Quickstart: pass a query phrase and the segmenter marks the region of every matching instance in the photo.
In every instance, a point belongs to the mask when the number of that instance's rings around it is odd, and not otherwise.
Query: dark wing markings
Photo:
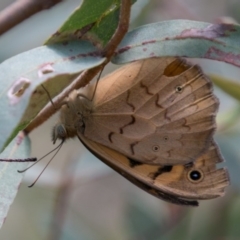
[[[87,149],[91,152],[98,158],[104,162],[107,165],[120,174],[134,184],[143,190],[156,197],[163,200],[176,204],[188,206],[198,206],[198,202],[193,200],[186,200],[181,198],[165,192],[150,186],[144,182],[140,180],[139,180],[130,174],[124,171],[124,169],[117,166],[111,162],[101,155],[96,152],[85,144],[85,142],[79,137],[78,136],[79,139]]]
[[[160,175],[164,173],[171,172],[172,168],[172,166],[162,166],[164,167],[159,167],[157,171],[155,172],[150,173],[149,176],[150,178],[154,180]]]
[[[143,165],[143,163],[137,161],[128,157],[129,162],[129,166],[132,168],[136,167],[137,166]]]

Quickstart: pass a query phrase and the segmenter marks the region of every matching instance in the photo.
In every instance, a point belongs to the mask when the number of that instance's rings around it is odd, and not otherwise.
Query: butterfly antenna
[[[93,93],[91,100],[92,102],[93,100],[96,92],[97,86],[98,84],[102,73],[104,68],[104,66],[103,66],[100,72],[96,81],[95,87]]]
[[[33,183],[29,186],[28,185],[29,188],[33,187],[40,177],[51,162],[53,159],[57,154],[61,148],[63,144],[64,141],[62,141],[58,147],[59,147],[56,152],[53,156],[49,161],[47,164],[40,173],[39,175]]]
[[[25,169],[23,170],[18,170],[17,169],[18,173],[22,173],[26,171],[32,167],[47,156],[56,150],[57,150],[56,154],[58,152],[62,145],[64,141],[63,139],[60,144],[48,153],[46,154],[31,165]],[[54,156],[56,155],[55,153]]]
[[[37,158],[27,158],[23,159],[0,159],[0,162],[33,162],[37,161]]]
[[[49,93],[47,89],[45,88],[43,84],[41,84],[42,87],[45,91],[51,103],[55,109],[56,111],[56,108]]]

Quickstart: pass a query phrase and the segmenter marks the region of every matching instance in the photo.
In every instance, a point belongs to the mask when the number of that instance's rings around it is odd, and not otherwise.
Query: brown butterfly
[[[77,136],[80,140],[90,151],[104,162],[130,181],[144,190],[157,197],[173,203],[187,205],[199,205],[196,200],[216,198],[223,195],[229,183],[228,173],[226,169],[217,169],[215,165],[223,160],[216,144],[212,138],[216,127],[215,119],[219,104],[217,99],[213,94],[212,85],[198,66],[194,66],[179,58],[152,58],[128,64],[99,81],[93,100],[91,101],[92,88],[88,86],[82,91],[73,91],[65,101],[60,112],[60,121],[53,129],[53,143],[58,139],[64,140],[68,138]]]

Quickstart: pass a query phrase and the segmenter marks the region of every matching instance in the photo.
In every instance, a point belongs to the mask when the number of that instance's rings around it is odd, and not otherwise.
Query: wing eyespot
[[[182,93],[184,88],[184,87],[180,85],[175,87],[175,92],[178,93]]]
[[[187,176],[189,181],[193,183],[198,183],[202,181],[204,177],[203,171],[194,169],[189,171]]]
[[[154,145],[153,144],[152,149],[154,152],[158,152],[160,149],[159,145]]]

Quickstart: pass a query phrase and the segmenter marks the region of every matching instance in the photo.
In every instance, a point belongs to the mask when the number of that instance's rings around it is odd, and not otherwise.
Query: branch
[[[21,22],[28,18],[36,13],[46,9],[48,9],[60,2],[63,0],[17,0],[1,12],[0,13],[0,35],[1,35],[12,28],[17,25]]]
[[[131,5],[131,1],[127,0],[122,0],[121,5],[118,26],[114,34],[111,39],[103,50],[102,52],[102,56],[106,57],[106,61],[102,64],[94,68],[87,70],[83,72],[59,95],[57,99],[54,103],[54,107],[51,105],[46,106],[43,110],[27,127],[24,131],[28,135],[31,131],[39,126],[55,113],[55,112],[61,108],[63,100],[75,89],[78,89],[87,85],[104,67],[110,60],[115,50],[125,35],[128,29],[130,16]]]

